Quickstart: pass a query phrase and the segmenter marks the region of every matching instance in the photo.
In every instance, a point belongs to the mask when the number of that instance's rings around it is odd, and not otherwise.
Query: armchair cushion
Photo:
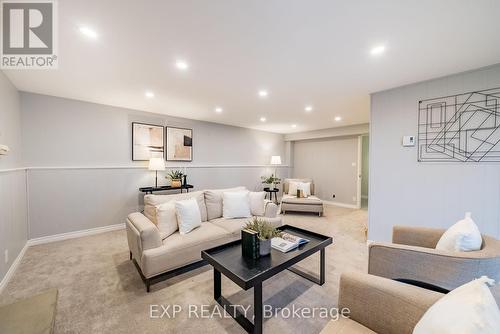
[[[486,334],[496,334],[500,328],[500,311],[491,292],[487,286],[487,283],[491,283],[489,279],[484,276],[482,278],[474,280],[457,288],[446,295],[429,308],[415,327],[413,334],[452,334],[456,333],[471,334],[479,333]]]
[[[456,223],[447,230],[441,237],[436,246],[436,249],[447,251],[476,251],[481,248],[482,240],[481,235],[477,226],[472,219],[469,212],[467,213],[465,218]]]

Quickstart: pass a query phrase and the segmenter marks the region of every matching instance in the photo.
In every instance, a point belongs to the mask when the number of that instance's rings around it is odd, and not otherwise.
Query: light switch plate
[[[415,136],[411,136],[411,135],[409,136],[403,136],[402,143],[403,146],[406,147],[411,147],[415,146]]]

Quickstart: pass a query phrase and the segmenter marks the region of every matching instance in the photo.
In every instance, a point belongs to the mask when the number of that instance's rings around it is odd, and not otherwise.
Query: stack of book
[[[248,229],[243,229],[241,232],[242,255],[247,258],[252,259],[257,259],[260,257],[259,253],[260,243],[258,237],[258,233],[252,230]]]

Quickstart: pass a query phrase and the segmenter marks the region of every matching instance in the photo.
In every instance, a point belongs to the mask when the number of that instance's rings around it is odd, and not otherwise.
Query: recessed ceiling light
[[[306,106],[304,110],[307,112],[311,112],[313,109],[313,107],[311,106]]]
[[[292,124],[291,126],[292,128],[296,128],[298,126],[296,124]]]
[[[264,90],[260,90],[258,93],[259,97],[263,98],[267,97],[269,93],[267,92],[269,91]]]
[[[81,33],[87,37],[88,37],[92,39],[97,39],[98,35],[97,35],[96,31],[95,31],[88,27],[83,26],[79,28],[80,33]]]
[[[338,116],[337,116],[333,119],[338,122],[342,120],[342,117]]]
[[[370,50],[370,54],[373,55],[379,55],[385,52],[385,46],[383,45],[379,45],[374,47]]]
[[[220,107],[216,107],[215,110],[216,113],[222,113],[223,109]]]
[[[266,122],[266,117],[260,117],[260,121],[262,122]]]
[[[151,91],[146,91],[145,94],[146,97],[148,98],[152,98],[156,95]]]
[[[176,64],[176,67],[180,70],[187,70],[189,68],[189,64],[186,61],[182,60],[177,60],[175,66]]]

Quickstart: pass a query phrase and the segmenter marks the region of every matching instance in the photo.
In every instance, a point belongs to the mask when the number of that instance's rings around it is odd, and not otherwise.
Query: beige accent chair
[[[321,217],[323,213],[323,201],[314,195],[314,189],[315,191],[314,183],[312,179],[284,179],[283,184],[283,194],[281,202],[281,211],[284,215],[287,211],[304,212],[309,212],[316,213]],[[306,198],[299,198],[294,194],[288,194],[290,181],[303,182],[308,183],[306,182],[311,182],[311,195]]]
[[[183,194],[165,195],[145,195],[144,200],[145,204],[144,214],[137,212],[129,215],[126,222],[127,237],[130,253],[130,259],[133,260],[149,292],[151,284],[191,270],[206,264],[201,258],[201,251],[240,239],[241,235],[241,230],[251,218],[231,219],[222,218],[222,193],[226,191],[245,190],[244,187],[225,189],[197,191]],[[201,226],[182,236],[178,231],[168,236],[162,235],[157,227],[156,212],[158,206],[169,201],[183,200],[195,197],[199,205],[202,221]],[[278,215],[278,206],[270,201],[265,200],[265,212],[263,218],[276,227],[282,226],[281,216]]]
[[[419,227],[394,226],[392,243],[375,242],[369,245],[369,263],[368,274],[394,279],[401,279],[428,283],[447,290],[451,290],[474,279],[485,275],[500,282],[500,241],[483,234],[483,244],[481,250],[469,252],[447,252],[434,249],[445,230]]]
[[[343,273],[340,279],[340,285],[338,309],[346,308],[350,310],[349,318],[340,317],[337,321],[331,320],[320,333],[323,334],[411,334],[427,309],[445,295],[441,293],[381,277],[358,273]],[[489,289],[500,306],[500,290],[498,285]]]
[[[440,293],[384,278],[360,273],[342,273],[340,280],[340,286],[338,304],[339,313],[343,308],[350,309],[349,318],[345,318],[339,315],[339,320],[331,320],[320,334],[410,334],[427,309],[444,295]]]

